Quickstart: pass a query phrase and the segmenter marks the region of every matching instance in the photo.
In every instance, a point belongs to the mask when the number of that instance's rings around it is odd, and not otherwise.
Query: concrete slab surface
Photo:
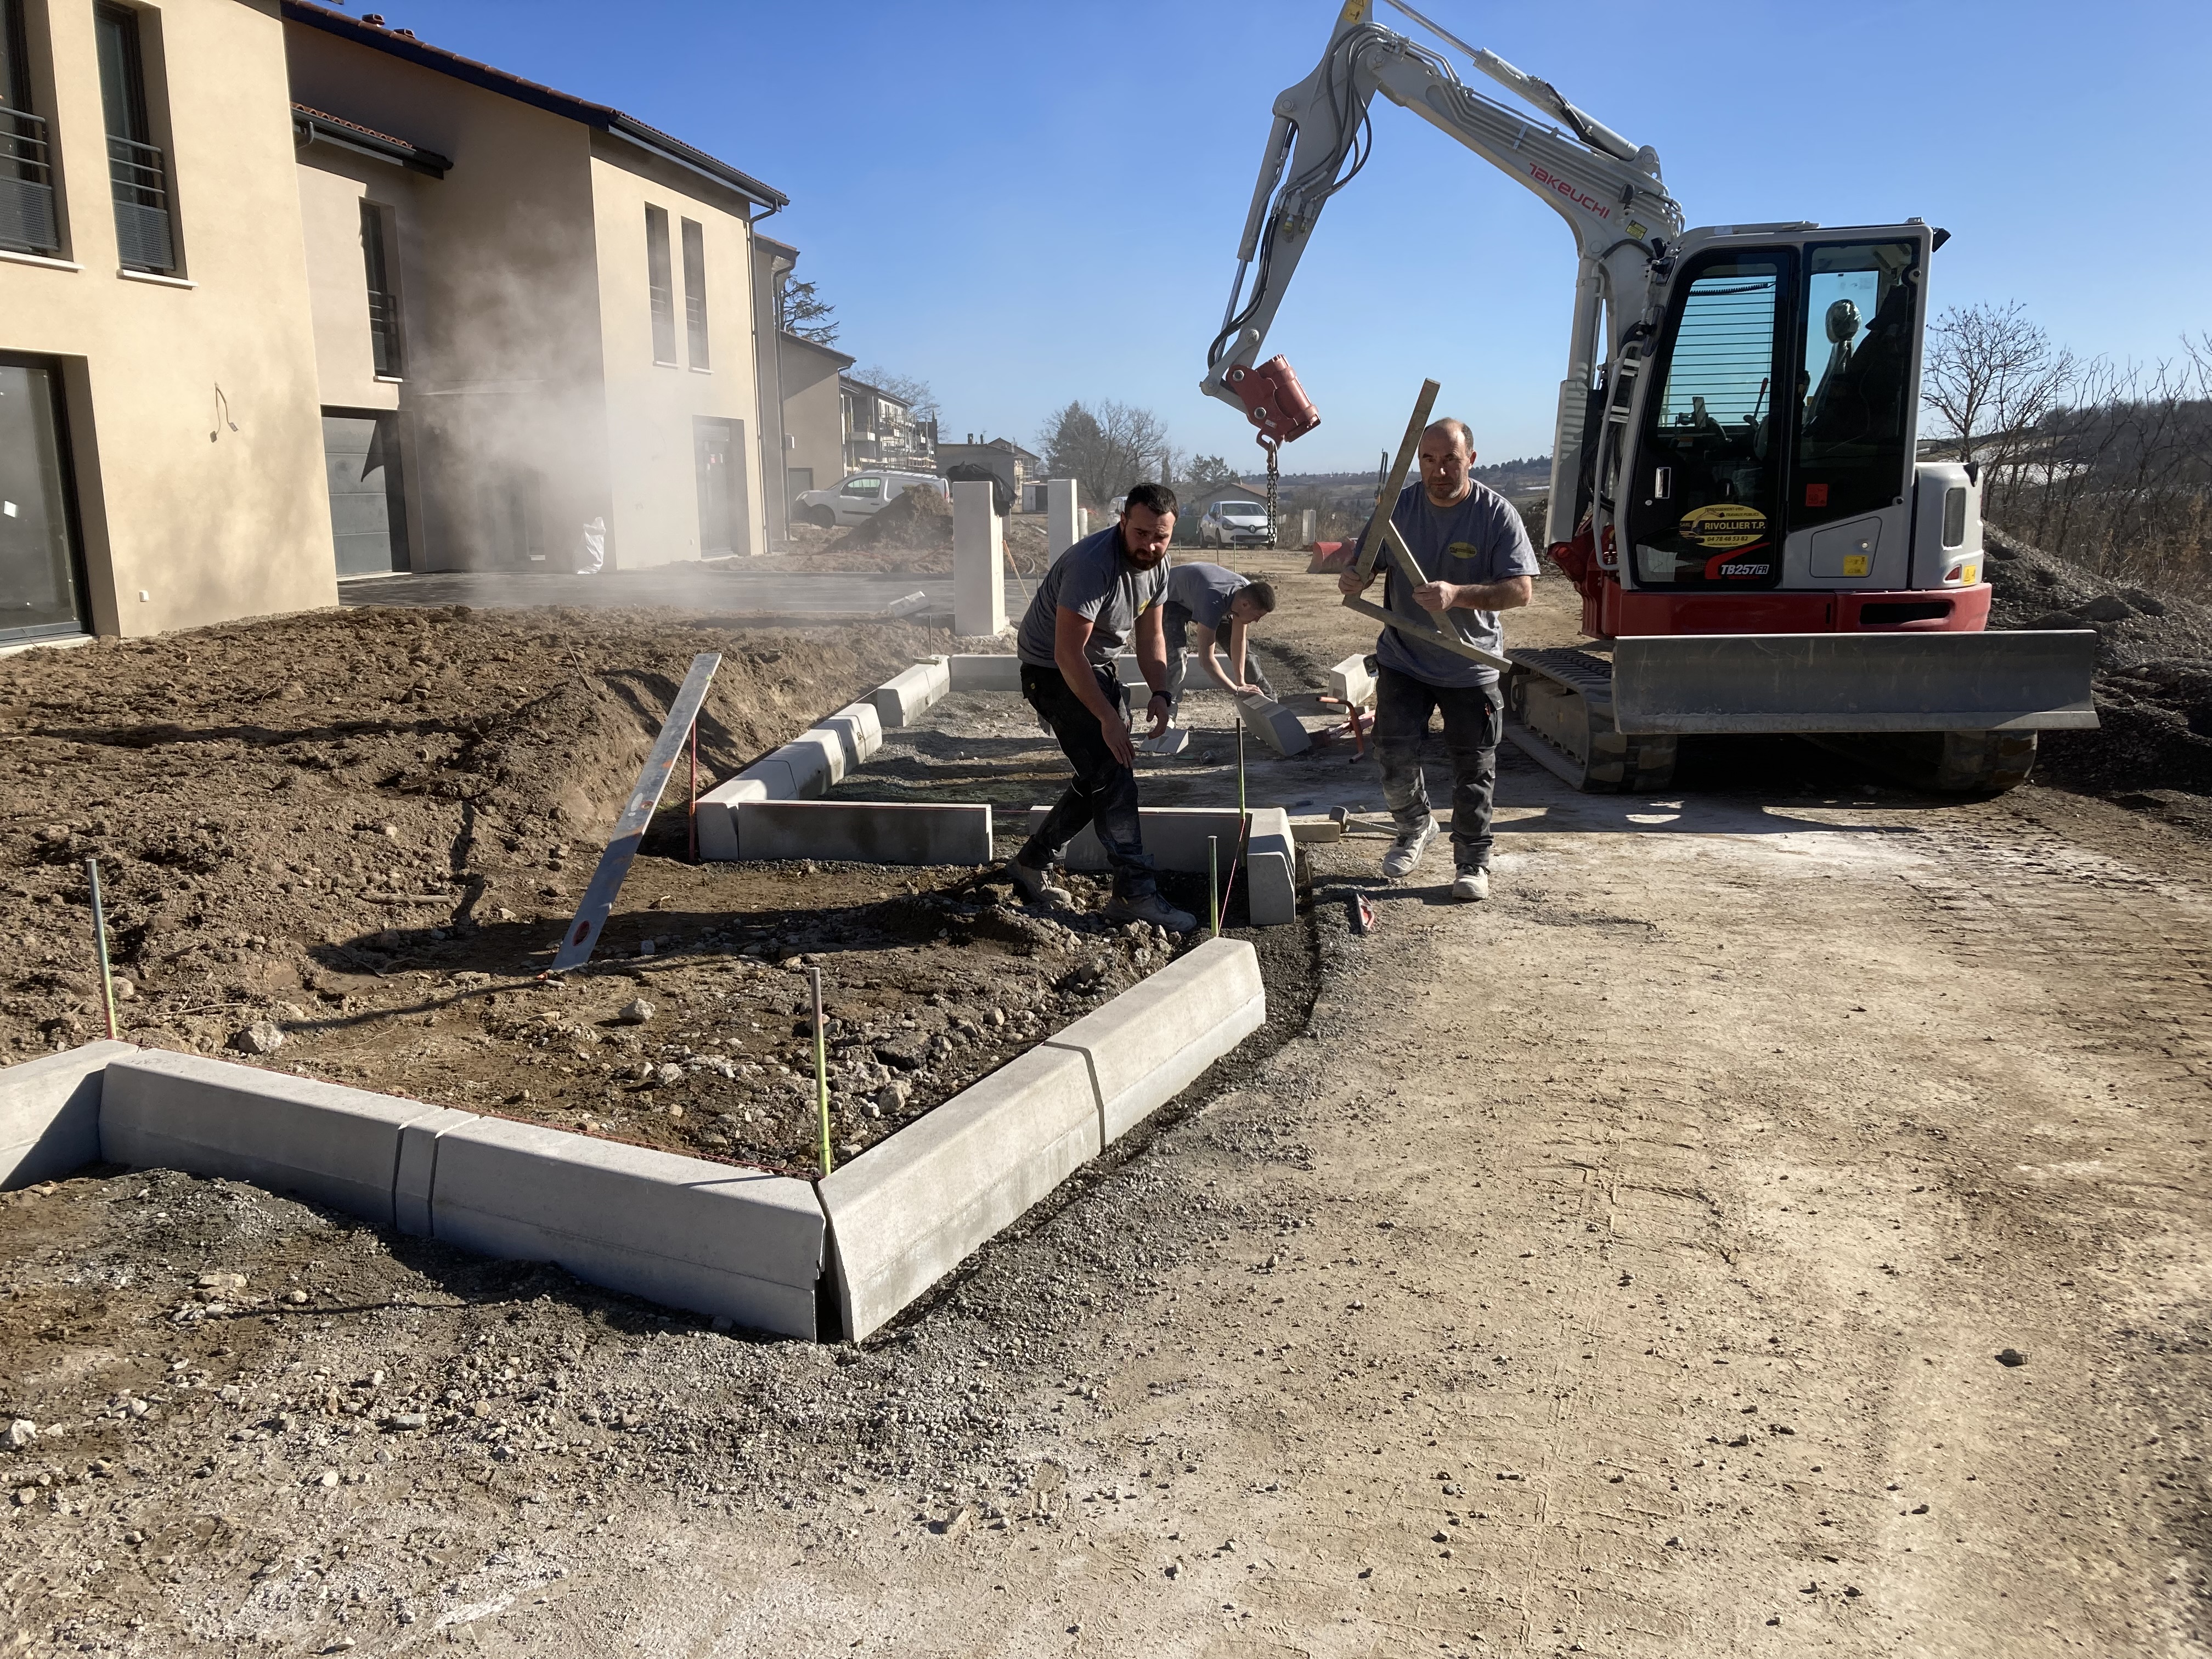
[[[891,621],[889,606],[918,590],[925,595],[925,609],[951,611],[954,599],[953,577],[902,572],[765,571],[688,562],[643,569],[616,571],[585,577],[541,571],[464,571],[409,574],[343,580],[337,585],[342,606],[440,607],[458,605],[491,609],[553,607],[590,609],[664,607],[706,615],[881,617]],[[1009,574],[1006,580],[1009,608],[1026,606],[1035,580]]]
[[[111,1162],[249,1181],[280,1191],[293,1192],[381,1225],[392,1226],[400,1127],[437,1109],[426,1103],[240,1064],[161,1050],[136,1050],[110,1060],[105,1074],[100,1113],[101,1156]]]
[[[970,865],[989,863],[993,855],[993,815],[988,804],[887,804],[835,801],[751,802],[737,810],[737,858],[750,861],[810,858],[899,865]]]
[[[999,692],[1019,694],[1021,661],[1016,654],[1009,653],[956,653],[946,658],[950,678],[949,690],[954,692]]]
[[[1046,1046],[1080,1054],[1087,1059],[1099,1099],[1102,1141],[1109,1145],[1177,1094],[1266,1021],[1266,998],[1255,950],[1249,941],[1223,938],[1207,940],[1048,1040]]]
[[[106,1039],[0,1069],[0,1190],[9,1190],[63,1176],[100,1158],[100,1115],[104,1070],[112,1060],[140,1052],[132,1043]]]
[[[1041,1048],[1029,1051],[826,1177],[817,1189],[830,1223],[833,1272],[846,1336],[855,1340],[866,1337],[1049,1193],[1101,1149],[1100,1112],[1088,1065],[1080,1052]]]

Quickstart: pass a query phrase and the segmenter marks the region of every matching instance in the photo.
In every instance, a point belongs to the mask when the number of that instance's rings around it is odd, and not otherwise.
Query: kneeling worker
[[[1166,729],[1169,705],[1162,604],[1167,585],[1166,561],[1176,511],[1176,496],[1164,484],[1139,483],[1130,489],[1118,522],[1071,546],[1042,577],[1019,628],[1018,643],[1023,693],[1053,732],[1075,769],[1072,785],[1006,868],[1016,888],[1030,901],[1066,904],[1070,895],[1048,881],[1050,867],[1086,824],[1094,828],[1115,875],[1115,896],[1103,913],[1113,921],[1145,922],[1176,933],[1190,932],[1196,920],[1159,896],[1151,859],[1143,852],[1133,738],[1115,665],[1115,654],[1133,634],[1134,651],[1152,695],[1147,706],[1155,738]]]
[[[1419,754],[1432,709],[1442,712],[1445,747],[1453,769],[1454,898],[1473,902],[1488,897],[1497,745],[1502,734],[1504,702],[1495,670],[1429,641],[1431,629],[1449,629],[1468,643],[1502,654],[1504,645],[1499,612],[1529,604],[1537,562],[1520,516],[1504,498],[1471,477],[1472,436],[1462,422],[1447,418],[1431,423],[1419,441],[1419,482],[1405,487],[1389,514],[1425,577],[1416,585],[1389,557],[1385,607],[1414,626],[1385,626],[1377,641],[1376,705],[1372,733],[1387,804],[1398,824],[1397,837],[1382,860],[1382,873],[1394,880],[1409,875],[1437,832]],[[1354,569],[1339,577],[1341,592],[1358,594],[1366,584]]]
[[[1170,721],[1179,711],[1188,672],[1185,652],[1194,631],[1197,653],[1208,676],[1234,696],[1270,692],[1255,664],[1247,671],[1247,635],[1249,628],[1273,611],[1277,601],[1272,586],[1264,580],[1251,580],[1216,563],[1194,562],[1174,565],[1169,571],[1164,606]],[[1215,654],[1218,639],[1226,623],[1226,672]]]

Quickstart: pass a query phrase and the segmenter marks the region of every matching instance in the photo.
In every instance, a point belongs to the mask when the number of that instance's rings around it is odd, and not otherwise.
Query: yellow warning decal
[[[1844,577],[1865,577],[1869,574],[1870,557],[1864,554],[1844,555],[1842,573]]]
[[[1978,563],[1968,563],[1961,568],[1960,579],[1962,584],[1968,586],[1975,585],[1978,582],[1979,567]]]
[[[1746,546],[1766,534],[1767,517],[1757,508],[1736,502],[1715,502],[1693,509],[1684,515],[1680,523],[1679,533],[1686,539],[1705,548],[1724,550]]]

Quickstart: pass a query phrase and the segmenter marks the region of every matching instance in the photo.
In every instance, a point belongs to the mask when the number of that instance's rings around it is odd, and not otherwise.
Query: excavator
[[[1209,347],[1203,392],[1243,410],[1268,453],[1318,426],[1319,416],[1285,357],[1258,355],[1325,204],[1358,174],[1373,149],[1369,106],[1377,94],[1411,112],[1522,184],[1565,220],[1579,252],[1565,376],[1559,388],[1545,541],[1581,595],[1583,647],[1512,650],[1503,679],[1510,741],[1578,789],[1648,793],[1671,781],[1680,737],[1711,733],[1797,733],[1941,792],[1996,793],[2028,776],[2040,731],[2094,727],[2094,632],[1990,631],[1975,469],[1918,457],[1917,430],[1929,270],[1948,233],[1922,222],[1831,229],[1807,221],[1684,228],[1684,211],[1663,184],[1659,157],[1568,102],[1553,85],[1455,37],[1401,0],[1381,0],[1527,106],[1523,109],[1463,84],[1445,53],[1376,22],[1376,0],[1347,0],[1315,72],[1278,96],[1222,327]]]

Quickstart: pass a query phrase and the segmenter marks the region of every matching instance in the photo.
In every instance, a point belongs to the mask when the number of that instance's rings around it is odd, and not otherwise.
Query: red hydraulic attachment
[[[1279,356],[1254,367],[1235,366],[1225,374],[1225,382],[1243,403],[1249,421],[1257,428],[1263,444],[1273,446],[1295,440],[1321,424],[1318,413],[1285,356]]]

